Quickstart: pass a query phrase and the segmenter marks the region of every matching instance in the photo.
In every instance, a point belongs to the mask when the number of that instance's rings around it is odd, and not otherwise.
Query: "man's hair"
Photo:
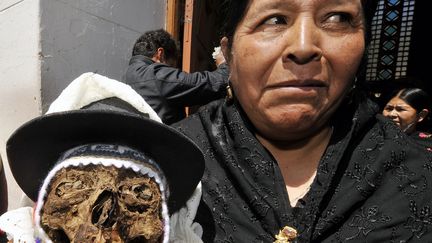
[[[169,33],[162,29],[157,29],[159,30],[154,30],[146,32],[138,38],[133,47],[132,56],[141,55],[152,58],[157,51],[158,48],[164,48],[164,59],[177,59],[178,55],[178,48],[176,42]]]

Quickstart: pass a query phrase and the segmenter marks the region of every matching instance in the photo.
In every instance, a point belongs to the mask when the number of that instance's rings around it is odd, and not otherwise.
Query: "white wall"
[[[40,73],[39,42],[39,5],[37,0],[0,0],[0,146],[0,150],[3,160],[8,181],[9,191],[9,202],[11,206],[18,202],[21,193],[11,176],[6,158],[5,147],[5,142],[11,133],[20,125],[26,121],[38,115],[40,111],[41,98],[40,93]]]
[[[90,71],[96,72],[114,79],[120,79],[125,71],[127,66],[133,44],[140,34],[151,29],[161,28],[165,27],[166,0],[9,0],[0,0],[0,141],[2,158],[6,160],[5,142],[12,132],[24,122],[46,111],[48,106],[71,81],[82,73]],[[11,177],[6,161],[4,162],[8,180],[9,194],[9,209],[18,207],[20,191]]]
[[[165,27],[166,0],[43,0],[41,6],[41,32],[42,64],[42,94],[43,110],[46,111],[47,106],[55,99],[63,88],[71,81],[84,72],[92,71],[119,80],[125,71],[130,57],[133,44],[139,35],[148,30]]]

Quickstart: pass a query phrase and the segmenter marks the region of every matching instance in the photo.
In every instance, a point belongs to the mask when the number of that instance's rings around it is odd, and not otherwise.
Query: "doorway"
[[[167,30],[180,44],[182,55],[182,69],[187,72],[191,72],[207,70],[214,70],[216,67],[212,55],[215,47],[219,46],[221,35],[220,27],[223,23],[220,0],[167,0]]]

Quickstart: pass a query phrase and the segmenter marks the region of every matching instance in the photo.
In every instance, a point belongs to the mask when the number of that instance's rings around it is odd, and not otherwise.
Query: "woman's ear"
[[[225,59],[226,62],[229,66],[231,66],[231,60],[232,56],[231,49],[229,45],[229,41],[228,37],[224,36],[221,40],[220,42],[221,50]],[[229,71],[229,75],[228,79],[230,80],[230,83],[233,79],[233,73],[230,67]],[[227,88],[230,88],[230,85],[228,85]],[[229,92],[233,92],[231,91],[229,90]]]
[[[418,117],[418,122],[420,122],[424,120],[427,116],[429,112],[427,109],[423,109],[423,110],[419,112],[418,116],[419,118]]]
[[[228,38],[224,36],[221,40],[220,43],[221,49],[225,59],[227,62],[228,64],[230,61],[230,53],[229,42]]]

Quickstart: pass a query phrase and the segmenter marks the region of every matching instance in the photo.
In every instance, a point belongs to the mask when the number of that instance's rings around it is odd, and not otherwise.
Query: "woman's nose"
[[[397,111],[395,109],[391,110],[391,112],[389,113],[389,117],[394,118],[396,118],[398,115]]]
[[[308,17],[301,17],[290,27],[291,31],[287,32],[287,47],[283,56],[284,62],[293,62],[297,64],[305,64],[314,61],[320,61],[322,57],[322,50],[319,45],[320,41],[319,34],[319,29],[315,24],[312,18]]]

